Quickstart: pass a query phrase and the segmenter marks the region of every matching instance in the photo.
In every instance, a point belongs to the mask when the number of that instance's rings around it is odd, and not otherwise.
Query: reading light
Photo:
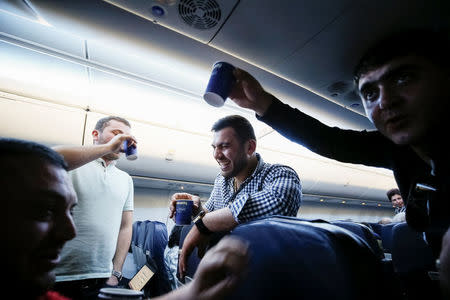
[[[153,5],[155,6],[152,6],[151,11],[154,16],[159,17],[163,17],[165,14],[165,10],[161,7],[157,5]]]

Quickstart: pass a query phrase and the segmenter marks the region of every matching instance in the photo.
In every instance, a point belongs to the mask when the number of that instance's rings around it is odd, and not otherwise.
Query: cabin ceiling
[[[407,27],[425,25],[433,28],[450,27],[450,1],[389,0],[373,1],[323,0],[319,1],[217,0],[163,0],[157,1],[127,0],[122,1],[82,0],[72,1],[50,0],[0,0],[0,63],[5,71],[0,71],[1,135],[36,139],[51,144],[90,143],[89,131],[98,117],[113,113],[131,119],[135,133],[140,137],[139,165],[123,160],[118,163],[133,176],[137,186],[174,189],[183,182],[192,181],[188,189],[199,192],[207,192],[217,172],[217,167],[210,154],[210,126],[219,117],[238,112],[251,120],[258,137],[259,148],[268,162],[282,161],[296,168],[302,178],[303,190],[314,195],[335,195],[360,199],[385,199],[384,191],[394,185],[391,173],[358,166],[348,166],[304,152],[299,145],[281,139],[271,128],[255,119],[253,114],[239,108],[228,100],[224,108],[216,109],[205,104],[201,97],[213,62],[225,60],[252,73],[265,88],[287,103],[302,110],[329,125],[358,129],[374,129],[364,114],[362,106],[352,88],[352,67],[366,47],[385,33]],[[207,13],[197,5],[215,3],[216,22],[188,25],[179,13],[180,3],[198,6],[188,10],[182,5],[184,13],[201,19]],[[8,125],[20,119],[25,122],[38,116],[40,120],[36,128],[18,128]],[[165,101],[164,95],[158,96],[160,86],[183,96]],[[28,82],[23,84],[24,75],[11,72],[15,69],[28,70]],[[157,17],[151,9],[156,5],[162,9],[164,16]],[[61,83],[43,79],[55,74],[61,78]],[[5,113],[14,109],[20,111],[19,115]],[[168,119],[163,112],[171,111],[172,117]],[[96,87],[94,92],[86,90],[87,86]],[[105,101],[105,89],[111,92]],[[184,113],[195,110],[195,116]],[[197,26],[211,26],[201,30]],[[197,147],[187,147],[194,142]],[[193,121],[202,119],[202,124]]]
[[[329,0],[313,1],[309,0],[283,1],[257,0],[153,0],[148,1],[136,0],[42,1],[36,0],[22,1],[34,8],[34,14],[41,16],[49,23],[56,26],[63,26],[62,17],[74,20],[68,25],[83,24],[106,35],[112,32],[126,36],[128,41],[156,45],[166,51],[180,52],[179,56],[191,55],[186,58],[208,68],[214,61],[232,56],[237,59],[232,62],[241,67],[245,67],[249,64],[258,68],[253,74],[275,92],[290,94],[294,106],[300,98],[307,98],[315,105],[320,102],[313,93],[363,116],[363,107],[353,89],[352,78],[352,69],[367,46],[384,34],[407,27],[426,26],[434,28],[450,27],[450,1],[444,0],[382,0],[378,1],[364,0]],[[286,80],[296,87],[277,92],[270,82],[271,77],[260,69]],[[175,32],[219,50],[221,54],[182,40]],[[367,122],[363,126],[372,130],[372,125]],[[358,118],[349,114],[346,118]]]

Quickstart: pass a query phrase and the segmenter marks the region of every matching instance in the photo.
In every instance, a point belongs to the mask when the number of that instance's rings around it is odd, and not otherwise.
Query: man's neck
[[[101,159],[105,162],[105,166],[108,167],[113,161],[114,160],[110,160],[104,157],[101,157]]]
[[[253,173],[257,166],[258,162],[256,155],[253,155],[249,161],[247,165],[239,174],[234,177],[235,183],[236,188],[238,189],[243,182]]]

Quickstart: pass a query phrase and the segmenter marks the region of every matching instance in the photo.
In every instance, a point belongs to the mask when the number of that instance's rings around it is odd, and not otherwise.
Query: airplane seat
[[[424,239],[422,233],[417,232],[410,228],[406,222],[395,224],[392,229],[392,260],[394,269],[400,280],[403,289],[408,299],[441,299],[440,289],[438,280],[434,280],[429,276],[429,272],[436,272],[435,260],[431,249]]]
[[[383,259],[384,257],[383,249],[380,246],[375,235],[371,229],[365,225],[349,221],[333,221],[330,223],[346,229],[356,234],[364,240],[365,240],[375,253],[379,259]]]
[[[154,275],[150,280],[143,288],[145,297],[154,297],[165,294],[171,290],[170,284],[164,260],[164,250],[168,243],[167,229],[165,224],[157,221],[144,220],[146,221],[137,221],[133,223],[133,228],[131,244],[132,252],[127,254],[123,268],[123,273],[124,277],[119,284],[123,285],[127,285],[130,279],[146,264],[154,273]]]
[[[377,223],[373,223],[369,222],[368,225],[369,223],[373,231],[381,237],[381,231],[382,225]]]
[[[240,225],[233,230],[231,234],[249,242],[250,258],[247,275],[237,289],[227,299],[312,299],[316,300],[343,299],[349,300],[358,299],[374,299],[385,298],[383,287],[383,276],[381,262],[370,247],[362,238],[351,232],[333,224],[308,222],[293,218],[275,216],[254,221]]]
[[[391,253],[392,249],[392,240],[393,242],[392,235],[392,228],[398,223],[391,223],[389,224],[385,224],[381,225],[381,232],[380,237],[381,235],[383,249],[385,253]]]

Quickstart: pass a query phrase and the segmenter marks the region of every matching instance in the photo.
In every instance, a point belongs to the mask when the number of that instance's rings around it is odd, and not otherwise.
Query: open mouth
[[[219,162],[219,164],[221,171],[226,171],[230,169],[231,167],[231,163],[229,162]]]

